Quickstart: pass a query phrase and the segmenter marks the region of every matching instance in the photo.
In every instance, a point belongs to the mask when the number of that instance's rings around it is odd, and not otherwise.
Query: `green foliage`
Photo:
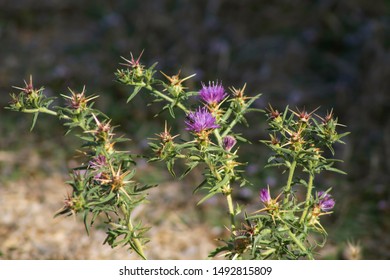
[[[168,171],[175,177],[183,178],[196,168],[203,168],[203,182],[194,188],[194,193],[201,190],[203,195],[198,204],[216,195],[223,195],[226,199],[230,224],[228,228],[231,237],[210,254],[211,258],[221,254],[229,259],[287,259],[312,258],[315,248],[325,243],[327,234],[320,222],[320,216],[331,213],[334,203],[329,191],[313,194],[315,176],[324,171],[344,173],[333,166],[337,160],[323,156],[325,149],[334,154],[333,144],[340,143],[345,134],[338,134],[336,129],[339,124],[332,111],[323,117],[304,111],[292,111],[288,107],[281,113],[269,106],[267,113],[270,139],[261,141],[273,151],[266,167],[277,167],[289,172],[286,185],[280,187],[281,192],[273,199],[268,188],[261,191],[260,199],[264,207],[250,214],[245,213],[241,226],[238,221],[243,207],[233,201],[233,193],[237,187],[244,187],[247,183],[244,174],[244,163],[239,160],[239,144],[250,142],[234,130],[238,124],[248,125],[245,116],[251,112],[265,112],[251,106],[261,95],[249,96],[245,94],[246,85],[238,89],[232,87],[228,95],[220,83],[203,85],[201,98],[203,108],[195,111],[189,106],[191,97],[197,96],[198,92],[187,90],[183,83],[195,75],[180,78],[180,74],[169,76],[161,72],[166,80],[156,78],[156,64],[146,67],[140,63],[141,54],[136,60],[131,53],[131,59],[124,58],[124,67],[115,73],[117,82],[131,87],[127,102],[131,102],[139,94],[151,94],[154,103],[161,103],[161,112],[168,111],[170,118],[165,120],[164,130],[155,137],[149,139],[150,152],[149,162],[161,161],[165,163]],[[8,108],[15,111],[34,114],[33,127],[39,112],[57,116],[68,129],[67,133],[73,133],[82,141],[81,152],[83,162],[71,171],[69,183],[73,191],[65,200],[64,206],[56,215],[82,215],[87,232],[98,217],[103,217],[107,225],[106,243],[113,247],[126,245],[144,259],[143,245],[148,242],[147,233],[148,228],[139,221],[133,221],[132,213],[135,208],[146,201],[146,190],[154,186],[138,184],[134,179],[135,169],[134,156],[128,152],[116,150],[115,143],[128,141],[116,136],[109,117],[95,108],[92,101],[98,96],[85,96],[85,88],[80,92],[70,91],[70,95],[62,95],[67,104],[63,107],[51,107],[52,98],[46,98],[43,89],[35,90],[30,78],[30,83],[20,89],[20,94],[11,94],[12,100]],[[177,109],[188,116],[180,125],[189,132],[183,135],[172,135],[168,124],[176,120]],[[295,194],[298,187],[306,189],[306,198],[301,202]],[[177,177],[175,167],[179,163],[186,167],[185,171]],[[308,175],[306,179],[295,175],[297,169]],[[323,236],[323,241],[318,244],[312,234]],[[162,118],[162,113],[155,116]]]

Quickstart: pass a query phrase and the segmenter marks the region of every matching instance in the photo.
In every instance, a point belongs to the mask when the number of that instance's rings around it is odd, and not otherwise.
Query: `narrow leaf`
[[[129,103],[139,92],[142,88],[141,86],[136,86],[133,91],[132,93],[128,98],[126,102]]]
[[[30,127],[30,131],[32,131],[36,123],[39,113],[37,111],[34,115],[31,128]]]

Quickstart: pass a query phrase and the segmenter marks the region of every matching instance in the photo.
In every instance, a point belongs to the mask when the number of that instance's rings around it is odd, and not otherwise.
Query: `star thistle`
[[[221,83],[216,82],[209,82],[209,84],[207,87],[203,82],[202,84],[202,88],[199,92],[200,98],[209,105],[211,106],[215,106],[219,104],[227,95],[224,88]]]
[[[192,131],[193,132],[197,134],[201,134],[210,130],[211,130],[215,129],[220,127],[219,126],[216,122],[216,120],[214,116],[205,108],[203,108],[199,107],[195,112],[190,112],[186,117],[186,122],[185,120],[186,127],[187,125],[186,130]]]
[[[229,135],[223,138],[223,147],[225,150],[230,152],[230,150],[234,147],[237,142],[237,140],[232,136]]]
[[[317,195],[319,199],[319,203],[318,205],[320,209],[324,212],[328,212],[333,209],[334,205],[335,205],[335,201],[330,194],[328,194],[322,191],[319,191]]]
[[[260,199],[263,204],[267,206],[268,205],[270,204],[271,200],[271,198],[270,193],[268,188],[263,188],[262,190],[261,188],[260,195]]]

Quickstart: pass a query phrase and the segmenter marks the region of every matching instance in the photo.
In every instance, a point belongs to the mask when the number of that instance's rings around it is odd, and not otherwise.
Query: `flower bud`
[[[226,151],[230,152],[233,147],[234,147],[237,142],[237,141],[233,136],[229,136],[229,135],[223,138],[223,147]]]
[[[322,191],[321,191],[317,193],[317,195],[319,199],[319,203],[318,205],[320,209],[324,212],[328,212],[333,209],[334,205],[335,205],[335,201],[331,196],[331,195],[326,193]]]

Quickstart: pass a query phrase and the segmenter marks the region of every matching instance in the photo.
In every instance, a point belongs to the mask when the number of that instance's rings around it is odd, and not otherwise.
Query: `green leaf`
[[[133,91],[132,93],[128,98],[126,102],[129,103],[139,92],[142,88],[141,86],[136,86]]]
[[[159,185],[144,185],[140,187],[141,186],[136,185],[134,188],[134,192],[136,193],[140,193],[149,189],[157,187]]]
[[[328,171],[331,171],[337,173],[345,175],[347,175],[347,173],[339,169],[327,166],[324,168]]]
[[[174,165],[174,159],[171,159],[166,162],[167,168],[170,173],[173,177],[176,177],[176,175],[173,169]]]
[[[212,187],[210,191],[214,191],[218,190],[222,187],[226,185],[230,180],[231,176],[230,174],[226,174],[226,176],[219,182],[213,187]]]
[[[222,192],[219,190],[211,192],[210,192],[200,200],[197,204],[198,206],[204,202],[205,201],[217,194]]]
[[[286,167],[286,164],[284,163],[270,163],[272,164],[268,164],[264,166],[264,168],[277,167],[283,166]]]
[[[197,192],[199,190],[205,187],[208,183],[207,184],[207,179],[205,179],[194,189],[193,194]]]
[[[83,219],[84,225],[88,236],[89,234],[90,236],[90,232],[89,225],[90,227],[88,220],[88,215],[89,211],[88,209],[84,211],[83,215]]]
[[[189,166],[185,171],[180,177],[179,180],[183,179],[186,175],[192,171],[199,163],[199,161],[194,161],[196,162],[191,162],[187,164]]]
[[[39,113],[40,112],[35,112],[37,113],[34,113],[32,124],[32,127],[31,125],[30,131],[32,131],[36,123]]]
[[[169,104],[168,107],[169,112],[172,118],[175,119],[175,115],[173,107],[176,105],[174,104]]]

